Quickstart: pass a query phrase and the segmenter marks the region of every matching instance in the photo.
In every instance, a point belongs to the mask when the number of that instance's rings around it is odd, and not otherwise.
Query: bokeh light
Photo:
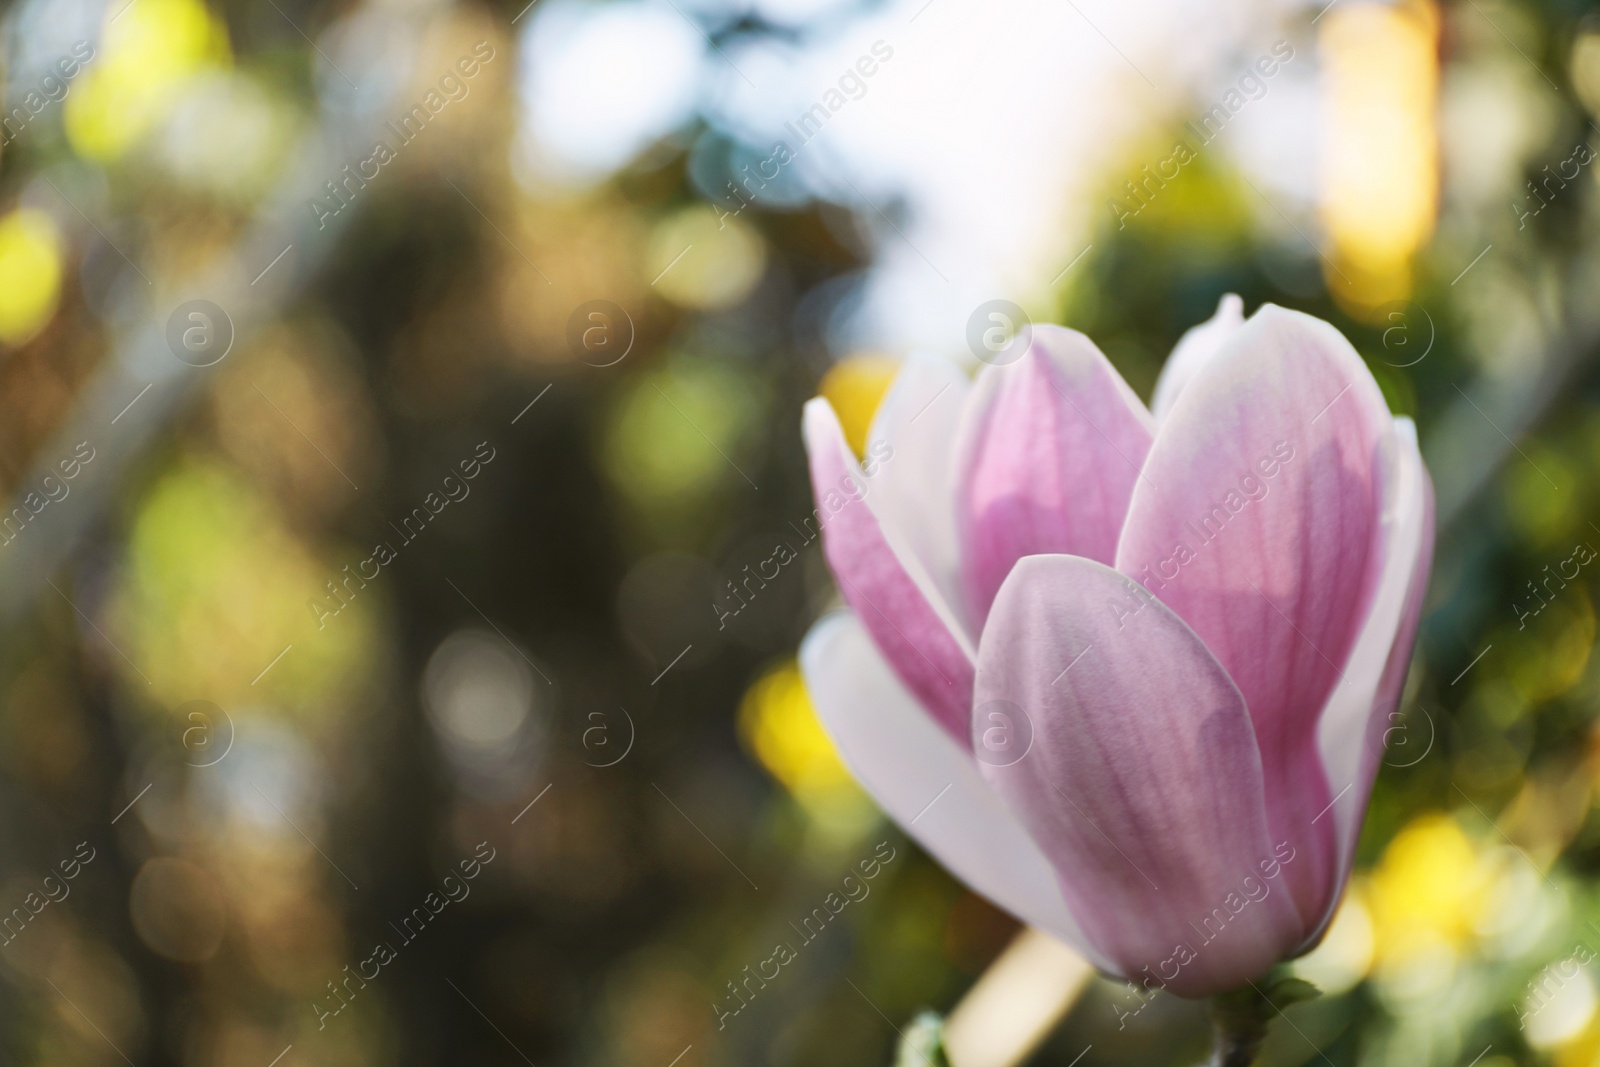
[[[60,294],[62,269],[61,238],[50,217],[38,211],[23,209],[0,218],[0,341],[13,345],[27,341],[41,330],[55,312]]]
[[[1086,333],[1146,399],[1174,342],[1229,293],[1322,316],[1349,338],[1395,410],[1413,416],[1437,493],[1439,550],[1403,700],[1372,732],[1379,764],[1345,895],[1323,939],[1286,968],[1321,990],[1274,1020],[1262,1067],[1594,1067],[1600,1059],[1600,668],[1596,662],[1600,471],[1600,200],[1593,124],[1600,116],[1600,22],[1574,8],[1516,0],[1125,5],[826,0],[243,4],[235,0],[21,0],[3,15],[0,243],[0,620],[0,917],[87,862],[14,939],[0,931],[0,1058],[9,1064],[399,1065],[456,1061],[654,1067],[924,1064],[903,1037],[945,1035],[949,1067],[1098,1067],[1201,1062],[1208,1031],[1201,1008],[1164,994],[1141,997],[951,878],[855,781],[816,714],[796,656],[812,624],[845,605],[821,549],[800,420],[806,401],[825,396],[859,455],[896,374],[918,353],[981,373],[973,316],[995,299]],[[169,339],[195,305],[236,335],[225,358],[204,367]],[[819,936],[798,941],[793,926],[849,897]],[[777,942],[797,950],[770,978]]]
[[[1322,215],[1334,244],[1329,291],[1347,307],[1366,317],[1387,302],[1407,299],[1412,293],[1411,259],[1433,230],[1438,191],[1437,62],[1439,14],[1433,0],[1410,0],[1395,5],[1360,1],[1328,11],[1319,36],[1327,86]]]
[[[732,306],[747,296],[760,279],[767,258],[764,243],[758,231],[736,217],[720,217],[716,209],[700,205],[685,208],[658,223],[650,239],[643,266],[652,276],[650,284],[671,301],[686,308],[712,310]]]
[[[65,128],[72,145],[80,154],[98,161],[115,161],[137,143],[166,116],[187,80],[209,68],[224,67],[232,57],[224,24],[199,0],[143,0],[108,18],[97,55],[65,102]]]

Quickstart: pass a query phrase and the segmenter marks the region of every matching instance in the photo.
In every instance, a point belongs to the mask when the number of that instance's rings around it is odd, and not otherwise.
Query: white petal
[[[953,489],[952,447],[971,384],[965,373],[947,358],[915,354],[907,359],[874,417],[868,436],[867,463],[878,466],[872,480],[877,514],[898,533],[948,603],[958,610],[963,598],[959,595]]]
[[[1340,883],[1348,874],[1370,791],[1383,751],[1383,741],[1399,688],[1391,677],[1394,698],[1384,700],[1380,688],[1398,638],[1409,643],[1413,634],[1399,632],[1407,616],[1408,599],[1421,595],[1416,583],[1427,578],[1419,569],[1431,562],[1431,521],[1427,475],[1420,456],[1414,425],[1408,418],[1396,418],[1393,451],[1382,516],[1386,553],[1372,608],[1353,645],[1341,679],[1323,709],[1318,728],[1318,746],[1335,799],[1326,817],[1335,821]],[[1404,663],[1398,664],[1402,684]]]
[[[1212,318],[1188,330],[1180,339],[1159,375],[1152,398],[1151,411],[1158,422],[1165,420],[1178,396],[1203,366],[1244,323],[1242,299],[1237,295],[1230,293],[1222,296],[1217,310]]]
[[[979,774],[975,763],[923,712],[889,668],[856,618],[846,611],[821,618],[802,643],[800,660],[807,687],[827,730],[852,773],[900,827],[957,878],[1025,923],[1037,926],[1105,966],[1067,909],[1055,872],[1016,817]]]

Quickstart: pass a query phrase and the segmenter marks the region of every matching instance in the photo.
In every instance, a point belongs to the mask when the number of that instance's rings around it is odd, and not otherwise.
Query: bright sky
[[[601,4],[572,0],[544,0],[526,20],[524,94],[528,140],[538,173],[578,181],[600,177],[698,113],[758,145],[782,140],[797,152],[789,168],[814,193],[858,207],[876,255],[862,306],[836,344],[960,349],[970,310],[996,296],[1043,308],[1052,280],[1089,241],[1103,176],[1127,162],[1130,142],[1165,120],[1183,121],[1216,100],[1276,40],[1289,38],[1297,53],[1219,142],[1281,209],[1294,215],[1309,203],[1315,172],[1316,103],[1309,9],[1243,0],[1196,6],[1169,0],[1130,6],[1103,0],[894,0],[863,15],[805,20],[841,6],[831,0],[756,0],[748,4],[638,0]],[[750,9],[799,28],[793,42],[712,45],[702,31]],[[787,128],[844,78],[843,104],[803,147]],[[850,73],[864,56],[869,77]]]

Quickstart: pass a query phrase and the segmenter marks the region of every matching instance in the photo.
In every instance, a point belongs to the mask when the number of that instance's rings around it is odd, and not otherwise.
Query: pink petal
[[[934,725],[891,671],[857,618],[847,611],[825,616],[814,626],[801,647],[800,660],[808,691],[826,728],[853,775],[898,825],[954,876],[1026,923],[1039,927],[1105,966],[1105,961],[1094,954],[1066,906],[1053,868],[1014,814],[981,777],[970,754]]]
[[[1111,563],[1132,490],[1150,446],[1154,424],[1144,407],[1093,343],[1081,333],[1055,326],[1034,326],[1029,350],[1015,364],[987,367],[978,378],[958,447],[956,510],[964,585],[974,619],[982,621],[1002,582],[1017,560],[1030,554],[1067,553]]]
[[[1190,329],[1181,337],[1160,373],[1152,397],[1151,411],[1158,422],[1165,421],[1179,395],[1201,370],[1244,324],[1243,303],[1239,296],[1230,293],[1223,296],[1212,318]]]
[[[868,434],[867,461],[878,468],[872,483],[879,496],[874,505],[890,526],[899,531],[943,598],[953,609],[960,604],[953,494],[953,444],[971,384],[966,374],[947,358],[915,354],[907,359],[878,409]]]
[[[820,397],[807,403],[804,413],[804,429],[825,555],[844,595],[896,673],[929,712],[962,745],[968,744],[974,653],[955,618],[912,552],[875,510],[876,494],[850,449],[832,407]]]
[[[1339,884],[1349,872],[1362,821],[1389,730],[1399,724],[1396,718],[1426,591],[1434,544],[1434,496],[1431,482],[1418,450],[1414,425],[1408,418],[1395,419],[1397,451],[1391,498],[1385,505],[1383,570],[1373,607],[1351,653],[1344,675],[1320,717],[1319,746],[1329,781],[1337,798],[1329,816],[1336,826]],[[1421,759],[1436,726],[1412,721],[1406,724],[1407,744],[1393,755],[1400,760]],[[1332,917],[1336,900],[1330,902],[1312,938],[1313,942]]]
[[[1284,880],[1303,854],[1289,842],[1276,857],[1264,805],[1261,762],[1249,716],[1239,690],[1195,634],[1171,611],[1123,576],[1097,562],[1069,556],[1035,556],[1021,560],[1001,589],[981,639],[974,714],[981,771],[1018,813],[1058,870],[1068,903],[1092,943],[1130,979],[1157,978],[1178,995],[1200,996],[1232,989],[1259,977],[1300,942],[1306,932]],[[1032,747],[1008,766],[984,757],[982,728],[996,710],[1032,724]]]
[[[1381,553],[1382,450],[1394,426],[1375,381],[1357,354],[1334,328],[1312,317],[1267,305],[1195,377],[1164,423],[1132,499],[1117,557],[1117,570],[1141,581],[1191,626],[1238,685],[1252,717],[1263,760],[1268,811],[1274,840],[1288,840],[1306,856],[1290,872],[1295,897],[1309,926],[1314,924],[1337,889],[1334,820],[1322,818],[1333,798],[1317,748],[1317,719],[1342,673],[1373,600]]]

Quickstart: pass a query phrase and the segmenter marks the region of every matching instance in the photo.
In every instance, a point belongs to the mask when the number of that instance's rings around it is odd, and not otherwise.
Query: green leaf
[[[1321,995],[1321,991],[1312,983],[1301,978],[1291,976],[1282,978],[1271,984],[1265,991],[1267,998],[1279,1009],[1298,1003],[1311,1000]]]

